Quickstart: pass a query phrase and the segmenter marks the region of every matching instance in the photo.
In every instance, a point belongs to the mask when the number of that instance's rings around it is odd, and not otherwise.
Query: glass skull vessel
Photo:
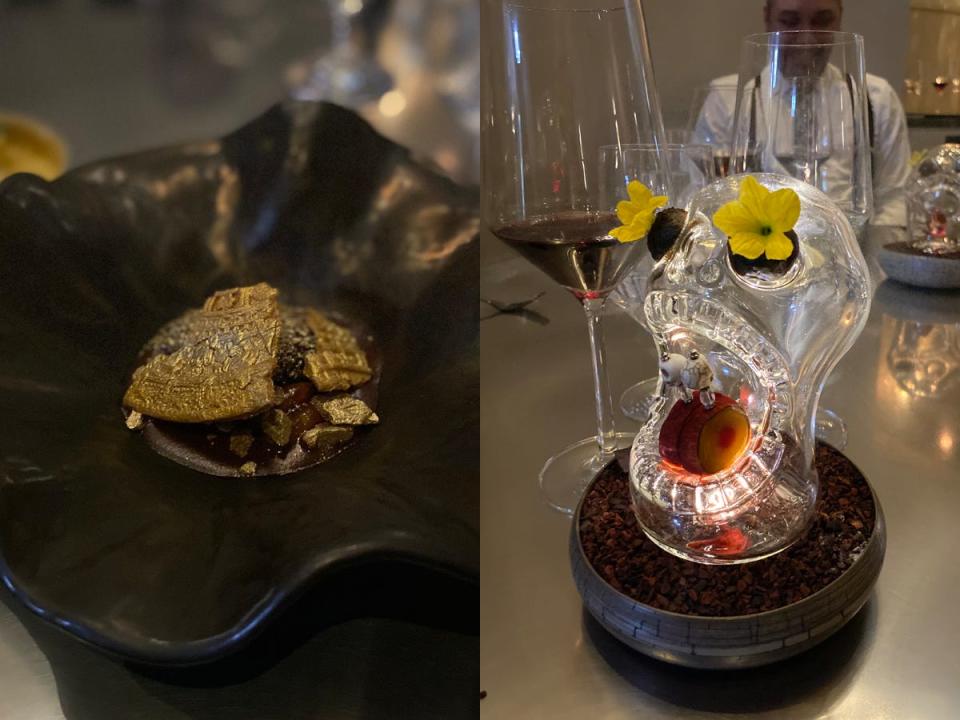
[[[925,152],[921,160],[911,174],[907,182],[908,222],[911,243],[916,248],[933,255],[960,250],[960,144],[944,144]]]
[[[839,208],[817,189],[786,176],[760,174],[752,176],[769,191],[789,188],[800,197],[800,215],[793,227],[796,252],[775,267],[744,268],[731,253],[726,235],[712,221],[721,206],[736,201],[746,175],[723,179],[700,191],[689,204],[686,225],[668,252],[653,266],[643,310],[662,361],[659,396],[632,446],[629,483],[636,517],[647,535],[663,549],[688,560],[711,564],[750,562],[783,550],[800,536],[812,515],[819,487],[814,462],[814,420],[822,384],[863,328],[870,306],[869,274],[850,223]],[[684,380],[689,379],[692,358],[702,390],[690,399],[689,382],[679,382],[675,363],[687,363]],[[736,437],[735,448],[720,470],[703,444],[729,448]],[[697,472],[663,448],[666,435],[682,459],[692,455]],[[677,414],[695,417],[675,428]],[[733,423],[709,422],[723,413]]]

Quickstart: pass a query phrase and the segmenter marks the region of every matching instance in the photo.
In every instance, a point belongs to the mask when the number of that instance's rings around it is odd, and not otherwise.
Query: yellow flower
[[[668,198],[664,196],[654,196],[651,190],[637,180],[628,182],[627,189],[630,199],[617,203],[616,212],[618,218],[623,225],[610,231],[610,235],[614,237],[621,243],[627,243],[642,239],[648,234],[653,223],[656,209],[666,204]]]
[[[732,252],[752,260],[764,254],[771,260],[785,260],[793,253],[794,243],[784,234],[792,230],[800,215],[800,200],[796,192],[785,188],[772,193],[750,175],[741,182],[739,200],[727,203],[714,214],[713,223],[729,237],[729,245]]]

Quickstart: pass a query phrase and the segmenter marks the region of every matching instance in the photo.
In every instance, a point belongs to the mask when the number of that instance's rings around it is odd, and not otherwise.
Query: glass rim
[[[567,14],[582,13],[601,13],[622,11],[626,11],[626,2],[629,0],[625,0],[618,4],[604,5],[596,7],[580,7],[562,8],[546,6],[533,3],[521,2],[508,2],[503,5],[503,12],[505,13],[510,9],[514,9],[541,12],[550,13],[563,13]]]
[[[753,45],[761,47],[835,47],[849,45],[863,45],[863,36],[857,33],[844,31],[812,30],[791,30],[766,33],[756,33],[745,36],[742,41],[744,45]],[[818,36],[829,36],[832,40],[825,42],[809,42],[791,41],[792,38]]]
[[[662,151],[671,151],[678,152],[690,148],[711,148],[710,143],[696,142],[689,143],[664,143],[659,146],[653,143],[632,143],[612,144],[602,145],[598,147],[599,151],[614,150],[618,149],[623,150],[649,150],[654,151],[659,148]]]

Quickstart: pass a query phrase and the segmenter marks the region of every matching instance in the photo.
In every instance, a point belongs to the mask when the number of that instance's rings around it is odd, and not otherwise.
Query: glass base
[[[548,505],[560,512],[570,515],[574,513],[586,487],[603,467],[613,459],[613,455],[604,455],[599,453],[596,437],[590,437],[572,444],[547,460],[540,473],[539,480],[541,494]],[[617,448],[629,448],[633,441],[634,433],[616,433]]]
[[[845,421],[838,415],[828,408],[818,407],[815,419],[815,430],[817,439],[827,443],[842,452],[846,447],[848,440],[847,427]]]
[[[627,418],[643,423],[648,419],[650,409],[653,403],[658,386],[658,377],[654,376],[638,383],[625,390],[620,398],[620,409]]]

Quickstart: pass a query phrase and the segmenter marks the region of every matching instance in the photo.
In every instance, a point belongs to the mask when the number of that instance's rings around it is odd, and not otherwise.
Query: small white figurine
[[[710,408],[714,406],[715,398],[711,388],[714,380],[713,371],[705,358],[695,349],[689,352],[686,364],[681,372],[681,379],[687,394],[692,396],[692,391],[700,391],[700,400],[704,407]]]
[[[659,363],[660,372],[663,380],[664,391],[669,387],[677,387],[683,401],[689,403],[693,398],[693,391],[700,391],[700,402],[708,409],[714,406],[715,397],[711,388],[714,380],[714,375],[707,361],[696,349],[689,351],[687,358],[678,353],[662,353]]]
[[[659,367],[663,382],[664,395],[666,395],[666,389],[670,387],[677,387],[683,395],[685,390],[683,386],[681,375],[687,361],[683,355],[678,353],[662,353],[659,362]]]

